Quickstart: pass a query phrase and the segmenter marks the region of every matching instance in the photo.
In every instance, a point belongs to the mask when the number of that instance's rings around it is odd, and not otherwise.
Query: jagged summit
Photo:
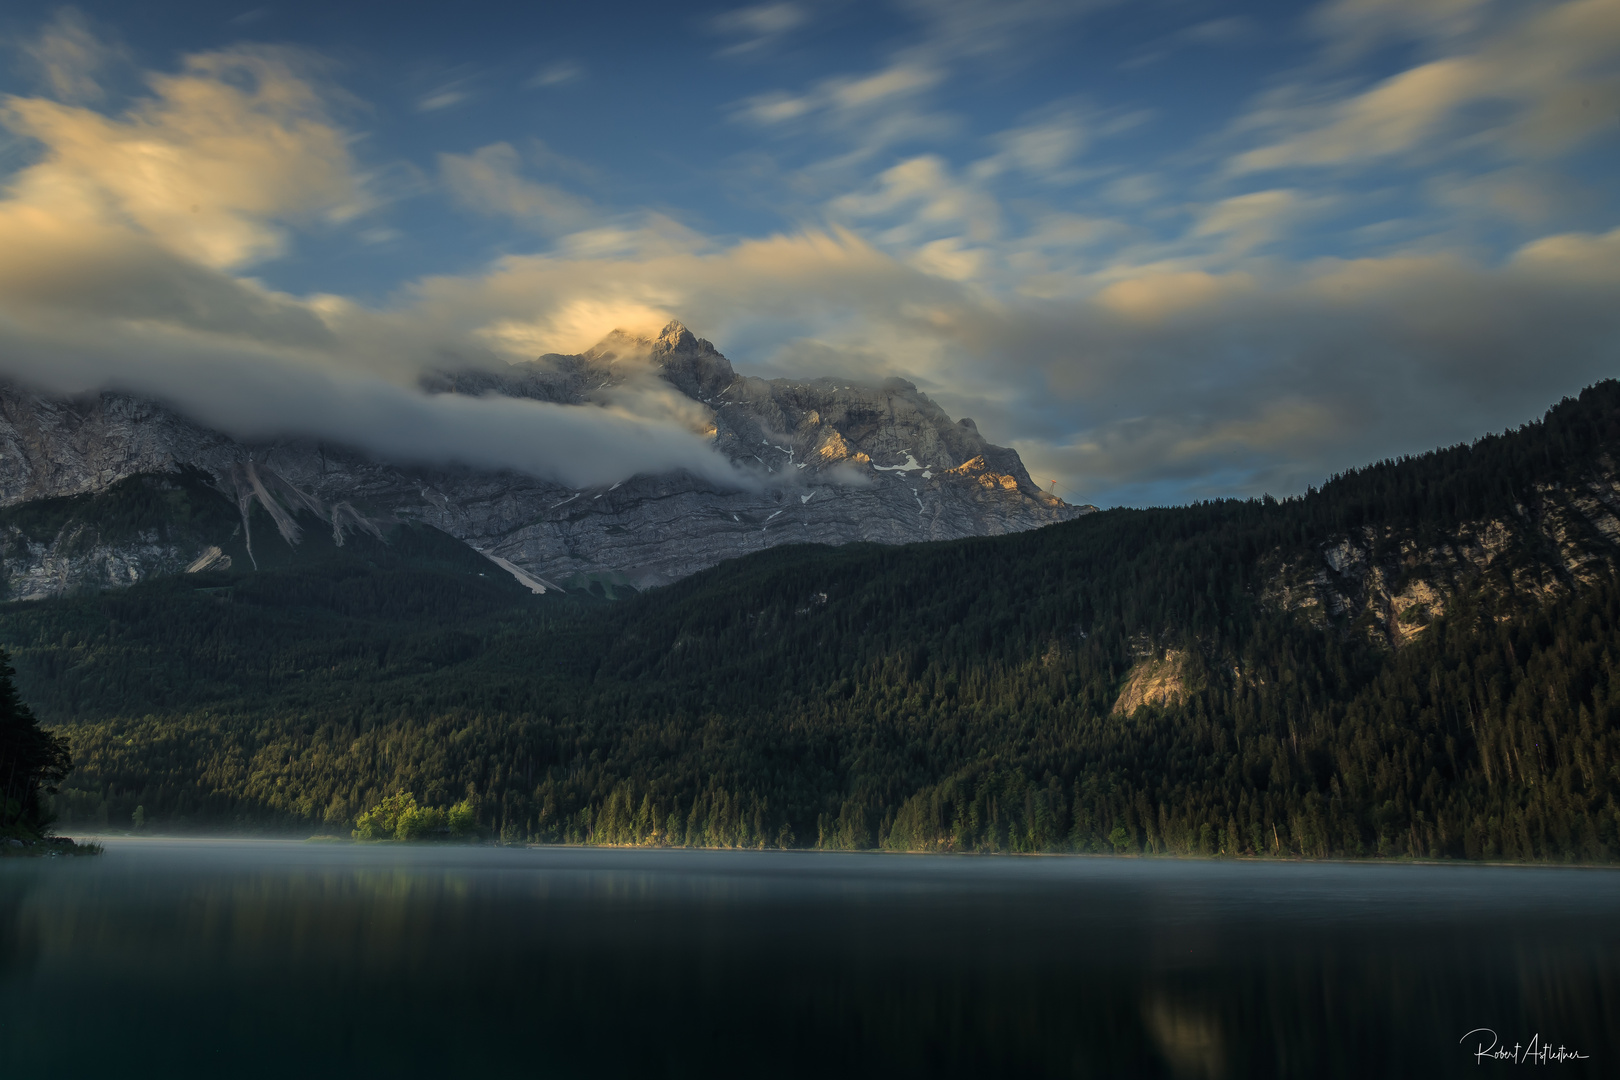
[[[699,339],[678,320],[671,320],[658,334],[654,340],[656,345],[671,352],[684,348],[699,348],[714,352],[713,344],[704,339]]]
[[[739,374],[712,343],[674,320],[651,338],[616,330],[579,355],[547,355],[502,371],[471,369],[428,373],[420,383],[430,393],[525,397],[563,404],[611,403],[623,389],[652,377],[690,400],[716,450],[763,479],[761,490],[724,490],[684,472],[634,478],[590,490],[508,473],[398,466],[350,449],[304,440],[246,444],[200,426],[150,401],[110,393],[89,399],[57,400],[12,388],[0,389],[0,507],[56,496],[97,493],[132,475],[201,469],[251,532],[254,553],[271,543],[294,544],[316,521],[335,536],[389,522],[418,522],[454,536],[518,579],[587,587],[594,582],[642,587],[669,582],[737,555],[782,543],[905,542],[1013,532],[1061,521],[1092,509],[1071,506],[1034,484],[1015,451],[989,443],[970,420],[955,421],[910,382],[895,378],[874,386],[828,378],[767,380]],[[0,526],[12,596],[45,595],[84,583],[115,584],[193,566],[207,551],[147,543],[137,560],[116,547],[67,536],[22,534],[16,526]]]
[[[643,349],[665,380],[690,397],[700,400],[712,398],[736,380],[737,376],[728,359],[707,339],[698,338],[679,321],[671,321],[653,338],[640,338],[615,329],[592,352],[614,347]]]
[[[596,344],[579,355],[593,362],[606,363],[650,357],[656,359],[671,355],[699,352],[719,355],[711,341],[697,337],[678,320],[672,320],[654,335],[641,334],[621,328],[612,329]]]
[[[754,449],[757,444],[775,448],[779,442],[800,442],[814,451],[811,459],[801,455],[793,464],[798,470],[849,462],[880,472],[900,470],[932,474],[938,466],[943,472],[993,477],[989,482],[1058,509],[1068,505],[1033,482],[1015,451],[987,443],[969,417],[954,422],[909,380],[891,376],[875,386],[828,378],[763,380],[739,375],[709,340],[698,337],[678,320],[672,320],[653,337],[616,329],[581,356],[593,365],[609,365],[622,359],[644,358],[656,367],[663,379],[688,396],[717,410],[716,444],[733,459],[757,458],[772,471],[775,467]],[[892,467],[872,456],[901,456],[901,463]],[[919,467],[908,470],[905,462],[915,448]],[[897,422],[894,438],[882,438],[884,426]],[[542,362],[568,359],[548,356]]]

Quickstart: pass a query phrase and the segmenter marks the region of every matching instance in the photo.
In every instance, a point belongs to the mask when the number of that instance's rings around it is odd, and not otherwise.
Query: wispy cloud
[[[475,97],[475,84],[480,72],[475,65],[463,64],[436,75],[432,80],[433,86],[417,97],[415,106],[419,113],[435,113],[464,104]]]
[[[1019,0],[995,5],[947,0],[911,0],[900,7],[913,18],[913,33],[874,67],[819,78],[800,89],[775,89],[752,95],[732,105],[732,120],[765,132],[783,145],[798,144],[787,156],[801,158],[795,167],[773,169],[789,184],[795,202],[823,193],[835,220],[878,198],[870,189],[889,185],[903,176],[891,155],[910,152],[913,159],[939,155],[917,154],[914,147],[945,144],[963,134],[964,118],[939,106],[942,94],[971,65],[993,64],[1042,50],[1042,34],[1069,25],[1106,4]],[[997,174],[1015,172],[1051,183],[1067,182],[1064,167],[1097,133],[1060,102],[1020,127],[999,133],[997,152],[979,161],[970,183],[981,189]],[[799,147],[818,146],[820,156],[805,161]],[[956,251],[949,263],[959,271],[966,264]],[[980,203],[993,200],[982,190],[976,197]]]
[[[1457,41],[1477,31],[1487,23],[1492,15],[1493,0],[1329,0],[1310,11],[1307,21],[1310,27],[1324,43],[1332,60],[1337,63],[1348,63],[1376,47],[1392,42],[1431,41]]]
[[[731,10],[716,16],[710,21],[710,29],[714,34],[733,39],[731,43],[720,50],[718,56],[739,56],[763,51],[774,45],[789,33],[810,22],[810,12],[804,5],[784,0],[775,1]]]
[[[1252,44],[1264,38],[1264,32],[1260,24],[1250,16],[1236,15],[1198,21],[1146,42],[1119,64],[1122,69],[1133,70],[1162,62],[1178,52],[1190,48],[1233,48]]]
[[[468,92],[457,89],[440,89],[418,99],[417,106],[418,111],[425,112],[432,112],[449,108],[467,101],[471,96]]]
[[[528,88],[540,88],[557,86],[581,80],[585,73],[585,65],[577,60],[564,60],[553,61],[539,69],[525,84]]]
[[[454,200],[463,207],[484,214],[507,216],[528,227],[547,234],[581,228],[592,218],[594,213],[590,201],[556,186],[527,179],[520,175],[522,162],[516,149],[508,143],[497,143],[481,148],[470,155],[440,154],[438,158],[441,177]]]
[[[1061,39],[1059,31],[1071,29],[1080,20],[1112,5],[1116,0],[1004,0],[988,4],[980,0],[902,0],[901,6],[912,14],[921,27],[922,37],[910,50],[938,64],[969,58],[1012,62],[1054,45]]]
[[[1190,235],[1194,238],[1221,237],[1225,254],[1232,256],[1246,254],[1275,241],[1301,222],[1332,207],[1336,200],[1325,196],[1303,196],[1293,189],[1268,189],[1223,199],[1202,210]]]
[[[972,163],[971,172],[977,178],[985,181],[1012,171],[1051,184],[1073,183],[1083,175],[1074,168],[1076,161],[1097,141],[1127,132],[1149,121],[1152,114],[1146,109],[1102,110],[1085,103],[1070,100],[1055,102],[1024,117],[1022,122],[991,134],[987,140],[997,148],[995,153]]]
[[[1420,30],[1436,26],[1444,30],[1430,43],[1443,53],[1350,94],[1335,94],[1302,83],[1275,91],[1239,123],[1240,128],[1266,133],[1271,139],[1232,157],[1227,168],[1237,174],[1293,167],[1364,167],[1402,155],[1433,156],[1483,147],[1506,158],[1527,158],[1559,153],[1609,127],[1620,108],[1620,7],[1611,0],[1567,0],[1550,6],[1538,6],[1502,26],[1458,39],[1450,33],[1451,19],[1476,16],[1474,4],[1420,4],[1418,11],[1434,18],[1400,26]],[[1385,15],[1395,9],[1371,2],[1339,5],[1332,12]]]
[[[862,114],[911,98],[938,85],[944,78],[944,71],[909,63],[898,63],[866,75],[830,77],[804,93],[776,92],[760,95],[743,102],[736,116],[762,125],[774,125],[818,114],[839,125],[851,123]]]
[[[1228,46],[1246,43],[1260,36],[1261,28],[1254,18],[1246,16],[1227,16],[1194,23],[1178,32],[1177,38],[1190,43],[1218,46]]]
[[[828,206],[834,216],[847,220],[887,218],[903,213],[903,220],[887,229],[884,237],[891,243],[915,246],[946,230],[951,238],[958,237],[981,242],[992,239],[1000,233],[1000,207],[987,193],[952,176],[948,165],[936,155],[922,155],[901,162],[880,174],[871,189],[842,196]]]
[[[78,8],[62,7],[34,39],[22,41],[19,48],[29,65],[33,67],[47,93],[58,101],[70,103],[90,103],[103,99],[104,91],[99,79],[108,67],[128,60],[124,50],[96,33],[87,19]]]

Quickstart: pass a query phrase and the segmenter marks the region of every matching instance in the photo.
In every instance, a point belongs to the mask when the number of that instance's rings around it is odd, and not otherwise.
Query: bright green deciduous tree
[[[448,809],[418,806],[413,793],[403,792],[387,797],[357,818],[357,826],[352,834],[355,839],[365,841],[420,841],[448,835],[466,837],[476,830],[476,802],[471,796]]]

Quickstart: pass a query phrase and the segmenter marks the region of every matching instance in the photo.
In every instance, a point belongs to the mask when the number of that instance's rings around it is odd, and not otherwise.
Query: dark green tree
[[[0,648],[0,786],[0,834],[39,836],[49,822],[40,805],[41,790],[55,794],[55,784],[63,779],[72,767],[67,740],[42,730],[31,709],[21,698],[13,681],[14,671],[7,653]]]

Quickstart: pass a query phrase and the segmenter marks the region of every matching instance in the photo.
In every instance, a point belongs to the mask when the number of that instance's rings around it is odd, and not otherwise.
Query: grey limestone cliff
[[[1265,597],[1274,606],[1305,612],[1323,626],[1332,620],[1359,626],[1396,649],[1417,639],[1434,619],[1444,615],[1459,592],[1479,590],[1540,605],[1615,572],[1617,543],[1620,539],[1620,465],[1606,455],[1599,458],[1579,484],[1541,484],[1527,492],[1510,517],[1464,523],[1444,536],[1421,535],[1419,530],[1366,526],[1319,544],[1310,558],[1280,561]]]

